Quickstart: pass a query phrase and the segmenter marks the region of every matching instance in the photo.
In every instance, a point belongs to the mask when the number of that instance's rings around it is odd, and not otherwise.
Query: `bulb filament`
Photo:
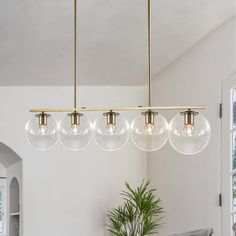
[[[114,134],[116,129],[116,125],[112,124],[108,124],[107,127],[106,127],[109,134],[112,135]]]
[[[47,125],[40,125],[39,128],[39,133],[42,135],[46,135],[48,130]]]
[[[80,130],[80,126],[76,124],[72,124],[74,125],[71,125],[71,130],[74,135],[77,135],[78,134]]]
[[[146,124],[145,126],[145,130],[148,135],[152,135],[155,129],[154,125],[152,124]]]
[[[188,124],[184,126],[184,133],[188,136],[190,137],[193,136],[193,135],[195,131],[195,129],[194,125],[190,124]]]

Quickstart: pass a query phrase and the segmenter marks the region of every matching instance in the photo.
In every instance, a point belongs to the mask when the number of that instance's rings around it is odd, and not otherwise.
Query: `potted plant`
[[[107,229],[112,235],[119,236],[144,236],[153,234],[158,232],[163,216],[163,210],[160,199],[155,194],[155,189],[149,189],[150,181],[143,181],[141,185],[134,189],[127,183],[125,184],[128,191],[124,191],[121,193],[124,201],[122,205],[117,208],[110,211],[107,215]]]

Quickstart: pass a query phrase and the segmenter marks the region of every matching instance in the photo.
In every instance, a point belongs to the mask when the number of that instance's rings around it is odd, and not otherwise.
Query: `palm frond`
[[[122,192],[121,194],[123,197],[124,202],[123,205],[113,210],[108,212],[107,217],[107,229],[112,235],[119,236],[144,236],[151,235],[157,232],[160,227],[162,223],[164,211],[161,205],[161,200],[156,195],[156,189],[149,189],[150,181],[142,181],[141,185],[136,188],[132,188],[126,181],[125,185],[127,190]]]

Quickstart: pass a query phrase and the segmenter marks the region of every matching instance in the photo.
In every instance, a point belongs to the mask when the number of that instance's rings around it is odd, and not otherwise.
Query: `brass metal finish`
[[[71,118],[71,123],[72,127],[74,125],[80,125],[80,115],[79,114],[75,112],[76,113],[72,113]]]
[[[184,116],[184,124],[187,125],[194,125],[195,123],[195,115],[191,112],[186,112]]]
[[[145,123],[146,125],[150,124],[154,125],[154,118],[157,114],[158,116],[158,112],[153,111],[149,110],[141,113],[144,117],[145,115]]]
[[[107,117],[107,125],[109,126],[110,125],[114,125],[115,127],[116,123],[116,117],[120,115],[121,114],[112,111],[102,114]]]
[[[39,127],[43,126],[47,126],[47,121],[48,117],[52,116],[48,114],[46,114],[43,112],[39,114],[36,114],[36,116],[39,120]]]
[[[192,125],[192,127],[195,123],[195,116],[198,115],[198,112],[191,111],[190,108],[188,111],[182,112],[181,113],[184,117],[184,124],[185,126]]]
[[[47,116],[45,114],[41,114],[39,117],[39,126],[47,126]]]
[[[138,111],[149,110],[189,110],[187,109],[196,110],[206,110],[207,108],[208,107],[203,105],[201,106],[193,106],[189,105],[191,106],[150,106],[152,107],[147,106],[143,106],[125,107],[117,107],[91,108],[76,108],[78,109],[70,108],[59,109],[57,108],[42,108],[30,109],[30,112],[34,113],[45,112],[53,112],[55,113],[60,112],[64,112],[66,113],[71,112],[71,113],[75,112],[90,111],[95,111],[93,112],[100,111],[109,111],[113,110],[118,111],[130,111],[134,110]]]
[[[113,107],[93,108],[89,108],[85,107],[77,108],[77,0],[74,0],[74,107],[72,108],[38,108],[30,109],[30,112],[35,113],[42,113],[37,115],[41,123],[47,122],[47,119],[50,115],[44,113],[49,112],[61,112],[70,113],[72,122],[78,122],[80,117],[82,114],[77,112],[92,111],[104,111],[109,113],[106,114],[110,114],[108,120],[113,121],[118,113],[115,113],[115,117],[113,114],[113,111],[140,111],[153,112],[156,110],[189,110],[187,111],[196,110],[204,110],[208,108],[205,106],[191,106],[193,105],[187,106],[152,106],[152,91],[151,76],[152,78],[151,69],[151,12],[151,0],[148,0],[148,85],[149,89],[148,96],[148,106],[142,106],[120,107]],[[151,119],[152,115],[147,115],[147,119]],[[112,112],[111,115],[109,112]]]
[[[146,125],[150,124],[154,125],[154,114],[152,112],[148,112],[147,114],[146,112],[145,119],[145,123]]]
[[[116,125],[116,115],[113,114],[115,113],[110,113],[107,117],[107,125]]]
[[[71,123],[72,127],[74,125],[80,125],[80,117],[84,116],[83,115],[83,114],[75,112],[71,113],[70,113],[67,115],[71,117]]]
[[[151,78],[152,76],[151,71],[152,73],[151,68],[151,0],[148,0],[148,85],[149,89],[148,96],[148,104],[151,108],[152,104],[152,93]]]
[[[74,107],[76,110],[77,104],[77,0],[74,0]]]

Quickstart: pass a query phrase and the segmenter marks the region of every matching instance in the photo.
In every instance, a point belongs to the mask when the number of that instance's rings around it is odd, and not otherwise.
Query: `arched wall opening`
[[[6,236],[4,235],[13,236],[21,236],[23,231],[22,228],[22,160],[11,148],[4,144],[5,143],[0,142],[0,236]]]

